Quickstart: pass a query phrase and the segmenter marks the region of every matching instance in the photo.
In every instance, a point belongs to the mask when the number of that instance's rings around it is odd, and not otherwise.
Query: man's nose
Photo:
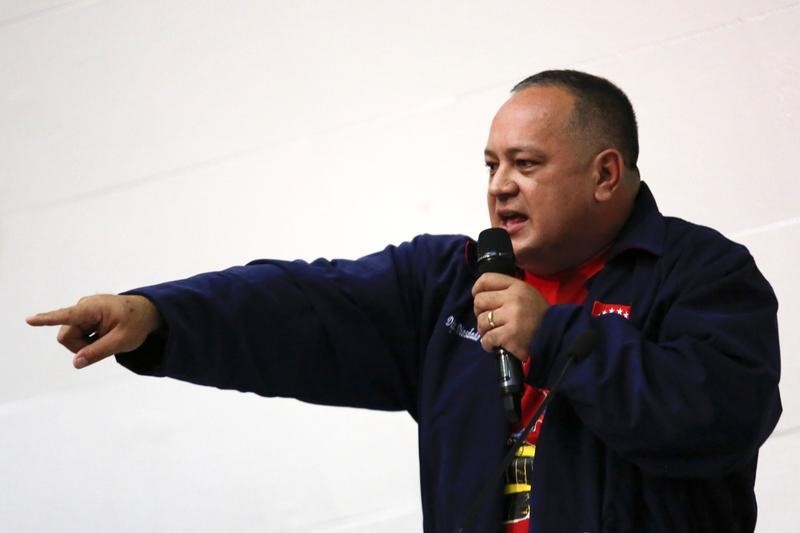
[[[518,193],[519,189],[512,173],[501,165],[496,170],[490,181],[488,190],[489,194],[503,200]]]

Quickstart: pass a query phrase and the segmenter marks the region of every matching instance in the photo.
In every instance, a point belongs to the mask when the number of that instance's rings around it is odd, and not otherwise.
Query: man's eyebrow
[[[516,154],[520,152],[525,152],[533,154],[539,156],[543,156],[544,152],[540,149],[532,145],[523,145],[521,146],[516,146],[510,147],[504,151],[506,153],[510,155]],[[484,156],[496,157],[496,153],[492,150],[487,147],[484,151]]]

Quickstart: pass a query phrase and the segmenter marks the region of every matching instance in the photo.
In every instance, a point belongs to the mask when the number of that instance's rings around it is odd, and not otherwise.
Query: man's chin
[[[537,264],[536,253],[528,247],[521,243],[518,245],[512,238],[512,245],[514,249],[515,260],[518,267],[528,271]]]

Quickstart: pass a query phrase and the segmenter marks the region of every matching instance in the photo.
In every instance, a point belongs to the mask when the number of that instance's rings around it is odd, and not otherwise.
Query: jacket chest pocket
[[[589,281],[589,293],[585,302],[585,307],[592,317],[610,314],[619,315],[628,320],[640,331],[645,331],[653,313],[658,311],[654,304],[656,297],[657,277],[654,265],[655,257],[646,256],[634,261],[625,262],[619,261],[610,264]]]

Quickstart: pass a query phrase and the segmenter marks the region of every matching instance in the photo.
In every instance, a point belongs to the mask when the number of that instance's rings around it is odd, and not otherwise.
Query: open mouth
[[[498,213],[501,223],[501,225],[507,229],[521,224],[527,221],[528,217],[522,213],[511,211],[507,211]]]
[[[509,210],[505,210],[497,213],[500,220],[500,226],[503,228],[513,237],[515,233],[522,230],[529,219],[529,217],[523,213]]]

